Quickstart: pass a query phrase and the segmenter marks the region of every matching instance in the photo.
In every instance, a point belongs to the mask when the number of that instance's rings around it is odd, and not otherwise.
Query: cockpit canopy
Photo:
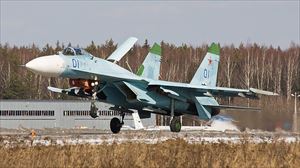
[[[65,48],[62,52],[63,55],[72,56],[87,55],[93,56],[91,54],[87,52],[83,49],[79,48],[67,47],[69,48]]]

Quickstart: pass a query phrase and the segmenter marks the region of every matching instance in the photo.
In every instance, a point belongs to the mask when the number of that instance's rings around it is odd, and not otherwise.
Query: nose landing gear
[[[97,106],[95,105],[95,101],[93,101],[91,102],[90,111],[90,116],[93,118],[97,118],[98,116],[97,112],[98,110]]]
[[[97,111],[98,113],[98,109],[96,105],[95,106],[95,102],[97,98],[97,96],[96,96],[98,92],[97,90],[99,90],[98,87],[98,82],[96,81],[95,83],[91,83],[91,84],[93,87],[92,100],[90,108],[90,116],[93,118],[97,118],[98,116]]]

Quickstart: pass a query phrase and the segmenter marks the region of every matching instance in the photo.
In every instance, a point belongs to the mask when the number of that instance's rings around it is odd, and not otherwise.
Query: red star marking
[[[208,65],[211,65],[212,63],[212,59],[210,57],[208,60]]]

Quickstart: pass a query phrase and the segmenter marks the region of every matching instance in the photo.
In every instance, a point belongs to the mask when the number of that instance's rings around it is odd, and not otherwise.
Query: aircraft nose
[[[45,56],[33,59],[26,64],[25,67],[31,71],[38,74],[49,77],[58,77],[64,70],[64,60],[58,55],[52,55],[48,56]]]

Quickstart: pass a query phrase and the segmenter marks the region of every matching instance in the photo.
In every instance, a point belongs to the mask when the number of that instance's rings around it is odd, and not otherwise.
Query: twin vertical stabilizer
[[[220,48],[217,44],[213,43],[212,43],[210,47],[209,46],[208,51],[199,67],[196,72],[190,83],[191,84],[198,85],[215,87],[217,82],[217,76],[219,61],[220,52]]]
[[[143,77],[147,78],[152,79],[158,80],[160,75],[161,54],[161,47],[156,43],[155,43],[150,50],[144,61],[137,71],[137,75]]]

